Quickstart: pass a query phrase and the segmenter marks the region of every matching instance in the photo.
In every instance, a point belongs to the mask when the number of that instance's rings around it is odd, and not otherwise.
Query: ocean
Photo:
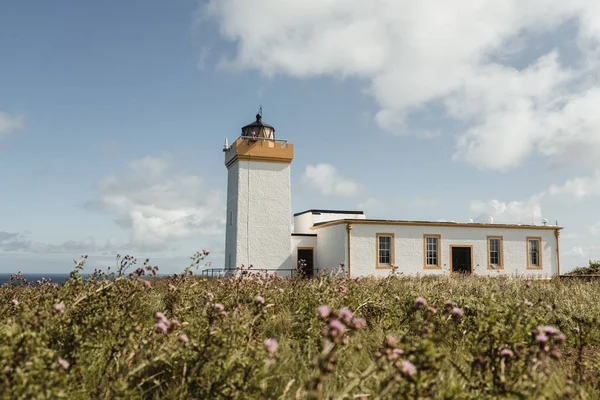
[[[68,280],[70,274],[55,274],[49,273],[51,274],[22,274],[22,278],[26,279],[29,282],[35,284],[37,281],[43,279],[41,278],[51,279],[51,283],[62,284]],[[10,281],[12,274],[0,273],[0,285]],[[86,274],[81,275],[86,277]]]

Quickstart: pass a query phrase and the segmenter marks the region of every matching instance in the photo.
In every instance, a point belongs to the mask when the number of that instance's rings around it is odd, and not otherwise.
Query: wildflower
[[[355,318],[353,321],[353,325],[355,329],[362,329],[366,326],[366,322],[364,319],[360,318]]]
[[[508,348],[505,347],[500,350],[500,356],[510,358],[512,358],[514,355],[513,351]]]
[[[275,339],[269,338],[264,341],[264,347],[268,354],[270,355],[276,352],[278,348],[278,343]]]
[[[533,306],[533,303],[527,299],[525,299],[524,303],[529,307]]]
[[[427,311],[431,314],[436,314],[437,312],[437,307],[432,305],[433,306],[428,307],[428,310]]]
[[[158,333],[165,333],[168,331],[168,327],[166,323],[162,321],[161,321],[157,323],[155,327],[155,331]]]
[[[62,368],[66,370],[68,369],[70,365],[69,362],[64,359],[60,357],[58,359],[58,363],[60,366]]]
[[[156,312],[155,314],[155,318],[157,322],[162,322],[167,321],[167,320],[163,313],[161,312]]]
[[[557,343],[561,343],[565,341],[566,341],[566,335],[563,333],[559,333],[555,340],[556,340]]]
[[[452,315],[456,317],[460,317],[464,315],[464,311],[460,308],[458,307],[454,307],[452,310]]]
[[[394,295],[394,299],[397,301],[400,301],[400,297],[396,295],[395,297]]]
[[[207,256],[211,253],[210,252],[206,250],[202,250],[203,254],[203,255]]]
[[[535,339],[537,342],[542,344],[547,342],[549,338],[544,334],[540,334],[536,335]]]
[[[339,315],[342,320],[347,324],[351,322],[353,315],[352,311],[347,308],[343,308],[339,311]]]
[[[256,296],[255,301],[256,304],[259,305],[263,305],[265,303],[265,299],[261,296]]]
[[[539,332],[543,333],[549,336],[552,336],[557,335],[561,333],[560,330],[552,326],[541,326],[537,328]]]
[[[454,301],[450,300],[449,300],[445,302],[445,306],[446,310],[450,310],[455,307],[456,307],[456,303]]]
[[[385,339],[385,343],[386,347],[395,347],[396,343],[396,339],[395,337],[391,335],[387,335]]]
[[[317,310],[318,313],[321,318],[328,318],[331,313],[331,311],[329,307],[325,305],[322,305],[318,307]]]
[[[222,312],[224,310],[224,306],[222,304],[218,303],[214,305],[214,309],[218,312]]]
[[[332,319],[329,324],[330,332],[333,337],[340,335],[344,332],[344,325],[338,320],[336,319]]]
[[[177,286],[176,288],[173,284],[169,284],[168,287],[170,290],[175,291],[177,290]]]
[[[150,282],[146,280],[143,280],[143,283],[146,288],[149,289],[152,287]]]
[[[11,301],[11,302],[14,307],[17,307],[19,304],[18,300],[14,299]]]
[[[402,349],[398,348],[397,348],[392,351],[392,356],[391,358],[395,360],[396,359],[398,359],[402,354],[403,356],[404,352]]]
[[[60,302],[62,303],[55,304],[54,307],[55,312],[60,314],[64,313],[65,309],[65,307],[64,303]]]
[[[417,308],[421,308],[425,306],[427,303],[426,299],[423,297],[417,297],[415,301],[415,305]]]
[[[183,343],[188,343],[189,341],[189,339],[187,335],[183,334],[179,336],[178,340]]]
[[[212,292],[208,292],[207,295],[208,301],[211,302],[214,300],[214,296]]]
[[[405,376],[412,376],[416,374],[416,368],[413,363],[407,360],[405,360],[401,362],[399,369],[400,373]]]

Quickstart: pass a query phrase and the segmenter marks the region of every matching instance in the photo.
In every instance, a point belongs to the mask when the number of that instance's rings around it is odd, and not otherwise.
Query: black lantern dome
[[[256,121],[252,122],[252,123],[242,127],[242,137],[258,138],[275,140],[275,128],[268,124],[263,122],[261,113],[256,115]]]

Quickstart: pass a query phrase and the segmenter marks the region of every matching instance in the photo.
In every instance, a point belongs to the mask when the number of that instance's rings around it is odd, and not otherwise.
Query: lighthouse
[[[291,233],[291,199],[290,168],[294,153],[293,145],[282,139],[276,139],[274,127],[262,121],[262,112],[258,112],[255,121],[241,128],[241,135],[230,145],[226,142],[224,149],[225,166],[228,172],[227,199],[226,239],[224,268],[228,272],[232,271],[238,266],[252,266],[257,269],[293,269]]]

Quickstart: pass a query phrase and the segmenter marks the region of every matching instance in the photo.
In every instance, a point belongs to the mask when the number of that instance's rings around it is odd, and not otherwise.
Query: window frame
[[[543,258],[542,243],[543,245],[542,237],[532,236],[526,236],[526,248],[527,270],[539,270],[543,269]],[[538,266],[532,265],[530,263],[530,240],[534,240],[538,241]]]
[[[394,233],[386,233],[382,232],[380,233],[376,233],[376,241],[375,245],[376,259],[376,269],[392,269],[392,265],[395,265],[395,238]],[[390,264],[380,264],[380,237],[391,237],[390,242]]]
[[[423,234],[423,268],[429,270],[437,270],[442,269],[442,251],[441,253],[442,245],[441,234]],[[429,238],[433,238],[437,239],[436,250],[437,264],[428,264],[428,258],[427,239]]]
[[[486,236],[487,252],[487,266],[488,270],[504,270],[504,249],[503,236]],[[495,239],[499,240],[499,247],[500,247],[498,251],[500,260],[498,265],[491,265],[491,247],[490,240]]]

